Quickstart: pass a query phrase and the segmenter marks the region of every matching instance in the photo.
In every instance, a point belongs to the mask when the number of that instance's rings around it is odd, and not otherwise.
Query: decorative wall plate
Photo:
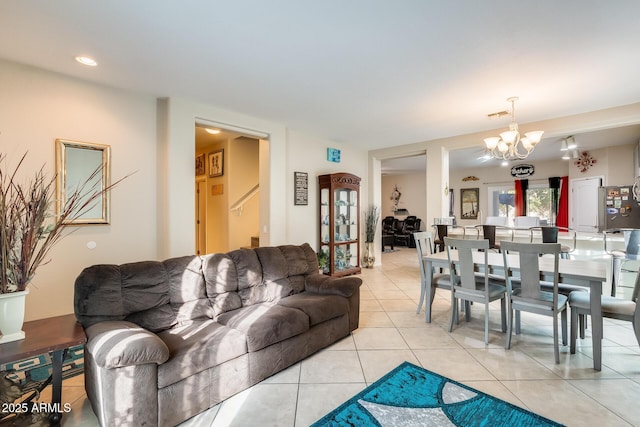
[[[584,173],[585,172],[598,161],[590,155],[587,151],[583,151],[585,152],[581,152],[580,157],[576,160],[574,161],[574,165],[577,166],[580,171],[580,172]]]

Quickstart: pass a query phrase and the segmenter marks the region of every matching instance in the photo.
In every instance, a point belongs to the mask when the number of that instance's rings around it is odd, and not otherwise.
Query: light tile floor
[[[448,292],[439,289],[434,302],[433,323],[425,324],[423,311],[416,316],[420,282],[415,249],[399,248],[396,252],[383,254],[383,267],[362,270],[360,327],[350,336],[184,423],[183,426],[307,426],[406,360],[569,426],[640,426],[640,349],[629,323],[605,319],[602,372],[592,370],[591,338],[579,340],[577,353],[570,356],[568,346],[561,346],[561,365],[554,364],[550,318],[522,313],[522,335],[513,337],[511,350],[504,350],[505,335],[499,329],[499,302],[492,303],[490,343],[485,347],[483,340],[483,310],[475,309],[470,323],[461,322],[452,333],[447,333],[450,302]],[[84,393],[81,376],[64,382],[63,402],[72,403],[72,411],[63,418],[63,426],[94,426],[97,422]],[[594,262],[606,262],[597,253]]]

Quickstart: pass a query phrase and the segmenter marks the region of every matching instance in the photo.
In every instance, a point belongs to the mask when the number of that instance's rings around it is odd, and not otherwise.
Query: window
[[[515,214],[515,189],[511,186],[507,186],[503,187],[488,187],[488,194],[489,198],[488,207],[488,216],[498,216],[502,217],[513,218]]]
[[[539,217],[541,224],[552,224],[554,220],[552,217],[552,199],[551,190],[546,184],[530,186],[527,192],[527,210],[526,215]],[[488,209],[487,216],[497,216],[511,218],[515,217],[515,190],[512,185],[499,187],[490,187],[487,189],[488,193]]]
[[[536,216],[540,218],[540,224],[551,224],[554,222],[552,216],[552,200],[551,189],[547,186],[535,186],[529,188],[526,193],[527,201],[527,216]]]

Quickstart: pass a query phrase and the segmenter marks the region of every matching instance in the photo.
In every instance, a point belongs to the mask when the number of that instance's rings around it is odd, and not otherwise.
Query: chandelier
[[[509,130],[501,133],[499,137],[493,137],[485,138],[484,141],[487,150],[486,155],[495,158],[505,160],[514,160],[525,159],[534,149],[536,145],[541,139],[544,131],[534,131],[526,132],[522,138],[518,129],[518,125],[515,121],[514,108],[514,104],[518,97],[511,97],[506,100],[511,103],[511,121],[509,125]],[[510,113],[506,112],[489,114],[489,117],[500,117]]]

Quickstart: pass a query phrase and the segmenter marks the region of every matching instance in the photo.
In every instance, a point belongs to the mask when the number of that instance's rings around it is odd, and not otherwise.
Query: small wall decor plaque
[[[302,172],[294,172],[294,205],[308,205],[308,173]]]
[[[529,164],[520,164],[522,165],[517,165],[512,167],[511,170],[511,175],[516,178],[521,178],[528,177],[533,175],[535,170],[534,166]]]
[[[327,160],[331,162],[339,163],[341,159],[341,152],[339,149],[331,148],[327,148]]]
[[[583,151],[580,155],[579,159],[574,161],[574,165],[580,170],[581,173],[587,172],[586,171],[597,162],[597,160],[590,155],[587,151]]]

